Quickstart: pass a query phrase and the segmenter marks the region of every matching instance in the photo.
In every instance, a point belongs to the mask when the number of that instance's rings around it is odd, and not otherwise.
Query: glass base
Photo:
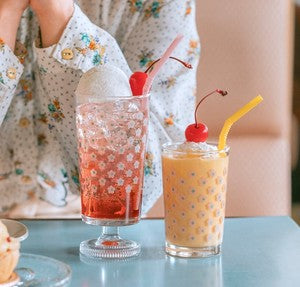
[[[132,225],[138,223],[140,219],[139,217],[133,218],[128,218],[123,220],[113,219],[99,219],[86,216],[82,214],[81,216],[83,221],[87,224],[93,225],[104,226],[123,226]]]
[[[220,254],[221,252],[221,245],[205,247],[195,248],[197,247],[184,247],[171,244],[167,242],[166,241],[165,249],[166,253],[173,256],[189,258],[202,258],[215,256]]]
[[[136,256],[140,253],[141,249],[140,244],[136,243],[136,242],[119,238],[118,240],[92,239],[81,242],[80,247],[80,253],[88,257],[95,258],[112,258],[110,259],[119,258],[125,258],[129,257]]]
[[[130,240],[122,239],[119,235],[119,228],[114,226],[104,226],[102,230],[102,235],[98,239],[94,239],[88,240],[81,242],[80,247],[80,253],[87,257],[94,258],[111,258],[111,259],[132,257],[138,255],[141,250],[140,244]]]

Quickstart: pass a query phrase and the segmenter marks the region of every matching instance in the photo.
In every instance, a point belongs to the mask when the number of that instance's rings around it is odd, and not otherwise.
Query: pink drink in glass
[[[126,225],[135,223],[139,221],[142,193],[144,169],[144,162],[147,134],[148,116],[148,96],[138,96],[140,97],[120,98],[108,98],[101,102],[83,104],[77,107],[77,123],[81,194],[82,212],[83,218],[87,223],[103,225]]]

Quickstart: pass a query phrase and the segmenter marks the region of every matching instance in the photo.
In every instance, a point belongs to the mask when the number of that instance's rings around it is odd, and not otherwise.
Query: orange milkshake
[[[187,142],[183,143],[177,143],[167,144],[163,146],[162,160],[165,213],[166,247],[166,252],[172,255],[188,257],[204,257],[219,254],[223,236],[228,165],[228,155],[229,149],[227,146],[223,151],[218,151],[216,146],[202,142],[197,143],[193,142]]]
[[[227,180],[229,152],[229,148],[226,144],[226,140],[231,127],[237,121],[260,103],[264,99],[259,95],[232,115],[226,120],[219,137],[218,145],[207,143],[208,133],[208,127],[203,123],[198,120],[197,112],[199,107],[203,101],[213,94],[217,94],[221,96],[226,96],[227,92],[222,90],[216,89],[205,96],[200,100],[195,109],[194,116],[195,121],[187,126],[185,130],[185,142],[177,143],[168,143],[163,146],[162,158],[163,180],[165,215],[165,222],[166,244],[165,251],[170,255],[182,257],[209,257],[220,253],[223,237]]]

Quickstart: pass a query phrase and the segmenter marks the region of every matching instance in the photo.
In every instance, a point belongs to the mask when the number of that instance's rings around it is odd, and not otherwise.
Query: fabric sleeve
[[[23,66],[10,48],[5,44],[3,40],[0,39],[0,125],[1,125],[5,117],[18,84],[20,78],[23,72]]]
[[[75,3],[74,12],[58,43],[48,48],[42,49],[35,49],[39,61],[47,55],[50,66],[54,60],[62,64],[64,67],[81,70],[83,73],[96,66],[107,63],[107,62],[120,68],[127,74],[129,75],[130,71],[126,61],[115,39],[108,33],[104,30],[93,24]]]

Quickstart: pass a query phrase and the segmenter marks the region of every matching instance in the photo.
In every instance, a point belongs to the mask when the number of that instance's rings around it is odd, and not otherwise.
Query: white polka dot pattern
[[[29,9],[23,14],[17,40],[23,45],[18,45],[19,60],[24,64],[24,73],[19,80],[23,67],[4,43],[0,42],[0,120],[4,122],[1,127],[0,152],[0,193],[1,197],[0,212],[9,209],[12,204],[21,202],[34,192],[40,197],[57,206],[65,206],[67,192],[78,193],[79,189],[77,145],[76,141],[75,114],[76,101],[74,97],[74,91],[83,72],[91,68],[108,62],[121,68],[127,75],[136,70],[145,70],[153,60],[159,58],[165,49],[178,33],[184,34],[185,38],[173,54],[197,67],[200,50],[200,46],[195,24],[195,6],[194,1],[141,0],[137,1],[117,0],[78,0],[81,10],[76,6],[75,12],[57,45],[44,49],[32,48],[32,43],[38,34],[37,19]],[[152,88],[150,111],[149,136],[145,165],[145,179],[143,201],[143,213],[147,212],[161,194],[162,189],[160,153],[161,144],[167,141],[182,139],[185,126],[193,120],[195,78],[196,70],[187,70],[176,62],[170,60],[159,74]],[[134,151],[128,157],[129,163],[134,153],[140,153],[140,146],[136,146]],[[10,67],[16,69],[16,79],[12,69],[9,74],[11,79],[7,77],[7,71]],[[132,173],[140,166],[133,161]],[[104,163],[99,162],[99,169],[105,169]],[[113,188],[109,188],[110,193],[114,192]],[[141,131],[136,130],[137,137]],[[129,170],[127,176],[132,176]]]

